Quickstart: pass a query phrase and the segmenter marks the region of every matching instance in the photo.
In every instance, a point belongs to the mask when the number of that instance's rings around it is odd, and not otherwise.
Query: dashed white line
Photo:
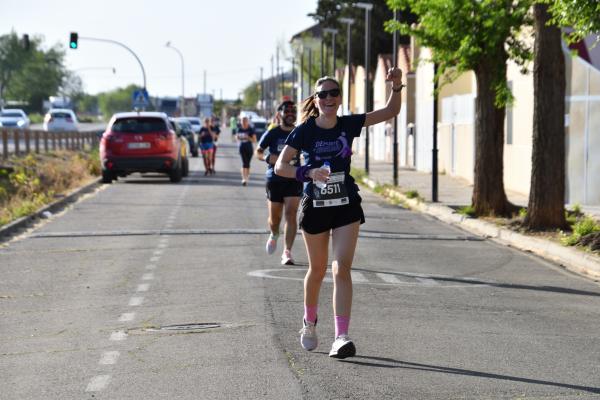
[[[88,384],[85,391],[88,392],[95,392],[103,390],[108,384],[111,378],[110,375],[100,375],[92,378]]]
[[[144,297],[132,297],[129,302],[129,306],[138,306],[142,304],[144,299]]]
[[[150,262],[154,263],[155,262],[159,261],[160,257],[155,256],[151,258],[150,257]]]
[[[115,331],[111,333],[110,340],[113,341],[121,341],[126,339],[127,337],[127,333],[123,331]]]
[[[362,273],[355,271],[351,271],[352,280],[355,282],[368,282],[368,280]]]
[[[403,281],[399,279],[395,276],[390,274],[380,273],[376,273],[375,275],[384,281],[384,282],[396,284],[401,283],[403,283]]]
[[[159,256],[163,254],[164,251],[162,250],[158,250],[154,251],[153,255],[155,256]]]
[[[421,283],[428,286],[434,286],[439,285],[439,283],[432,279],[426,278],[415,277],[415,281],[416,280]]]
[[[146,267],[146,269],[151,270],[155,269],[156,267],[156,265],[152,264],[148,264]]]
[[[142,280],[153,280],[154,278],[154,274],[152,273],[147,273],[142,276]]]
[[[132,321],[135,317],[135,313],[123,313],[119,318],[119,322],[125,322]]]
[[[136,291],[139,292],[145,292],[149,290],[150,284],[147,283],[143,283],[138,285]]]
[[[111,365],[116,364],[120,354],[118,351],[107,351],[105,352],[104,352],[99,362],[99,364],[104,365]]]

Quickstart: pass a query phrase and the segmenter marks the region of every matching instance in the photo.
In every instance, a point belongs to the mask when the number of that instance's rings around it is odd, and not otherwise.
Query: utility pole
[[[438,108],[438,81],[437,76],[438,68],[438,64],[434,62],[434,80],[433,84],[434,88],[433,109],[433,137],[432,160],[432,202],[438,202],[438,153],[437,142]]]
[[[370,63],[370,12],[374,5],[370,3],[355,3],[354,6],[365,9],[365,108],[364,112],[368,112],[370,101],[369,79]],[[364,129],[366,130],[365,147],[365,171],[368,176],[369,170],[369,155],[370,147],[369,128],[368,126]]]
[[[335,38],[338,31],[337,29],[328,28],[324,28],[324,32],[333,34],[332,35],[332,75],[335,79],[336,65],[336,42]]]
[[[261,106],[262,116],[265,117],[265,105],[264,86],[263,69],[262,65],[260,68],[260,72],[261,90]]]

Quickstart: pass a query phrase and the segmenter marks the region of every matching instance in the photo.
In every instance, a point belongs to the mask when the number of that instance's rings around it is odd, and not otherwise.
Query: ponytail
[[[300,119],[300,123],[304,123],[311,117],[319,117],[319,111],[315,103],[314,94],[305,99],[301,102],[300,111],[301,112]]]

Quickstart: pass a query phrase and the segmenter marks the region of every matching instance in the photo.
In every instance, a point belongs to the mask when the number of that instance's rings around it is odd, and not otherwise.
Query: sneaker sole
[[[282,262],[282,265],[295,265],[293,261],[291,260],[287,260],[286,262]]]
[[[344,359],[350,357],[352,357],[356,355],[356,350],[355,346],[351,341],[338,349],[337,353],[333,354],[331,353],[330,352],[329,357],[339,359]]]

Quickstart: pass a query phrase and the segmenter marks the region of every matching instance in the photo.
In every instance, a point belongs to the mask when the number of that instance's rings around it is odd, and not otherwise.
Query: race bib
[[[248,134],[244,132],[245,133],[238,133],[238,140],[243,141],[248,141],[249,136],[248,135]]]
[[[285,146],[285,144],[278,144],[277,146],[277,150],[280,154]]]
[[[317,208],[322,207],[328,207],[345,205],[349,203],[349,200],[345,183],[345,172],[338,172],[336,173],[331,173],[328,181],[326,187],[321,189],[316,186],[316,184],[313,184],[313,207]]]

